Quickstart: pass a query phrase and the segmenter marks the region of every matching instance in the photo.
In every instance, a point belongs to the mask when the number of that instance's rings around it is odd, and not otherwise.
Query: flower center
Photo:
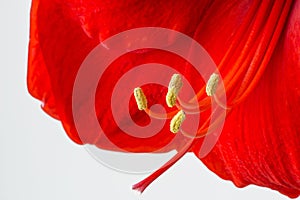
[[[134,96],[139,110],[145,111],[149,116],[153,118],[162,120],[171,119],[170,124],[170,132],[175,133],[181,132],[185,136],[189,137],[198,138],[205,136],[207,134],[209,118],[207,120],[197,132],[196,135],[187,133],[180,128],[185,119],[187,115],[199,114],[203,111],[207,110],[210,105],[209,102],[205,106],[201,101],[197,101],[197,103],[190,103],[198,96],[193,97],[189,102],[185,102],[179,98],[179,93],[183,85],[182,79],[179,74],[174,74],[171,78],[169,83],[168,90],[166,97],[166,102],[169,108],[176,106],[176,110],[166,114],[158,113],[151,111],[147,106],[147,99],[142,89],[138,87],[134,89]],[[206,91],[207,97],[211,97],[219,106],[225,109],[228,109],[228,107],[222,104],[216,94],[220,78],[219,74],[213,73],[210,77],[207,83],[206,87]],[[217,124],[213,122],[212,126],[216,126]]]

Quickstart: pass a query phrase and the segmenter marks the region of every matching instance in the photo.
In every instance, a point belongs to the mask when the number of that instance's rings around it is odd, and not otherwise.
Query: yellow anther
[[[185,115],[184,111],[180,110],[172,119],[170,123],[170,131],[173,133],[177,133],[179,130],[182,124],[185,119]]]
[[[210,76],[210,77],[207,83],[206,88],[206,92],[208,96],[213,96],[215,94],[218,84],[220,78],[218,74],[214,73]]]
[[[138,106],[138,109],[141,110],[145,110],[147,107],[147,101],[146,97],[141,88],[137,87],[139,88],[135,88],[134,90],[134,94],[136,102]]]
[[[174,88],[170,89],[169,89],[167,94],[166,96],[166,100],[167,104],[169,107],[173,107],[176,103],[177,96],[174,90]]]
[[[166,102],[169,107],[173,107],[176,103],[176,100],[179,92],[182,87],[183,83],[182,82],[181,76],[178,74],[174,74],[171,79],[168,88],[168,92],[166,96]]]

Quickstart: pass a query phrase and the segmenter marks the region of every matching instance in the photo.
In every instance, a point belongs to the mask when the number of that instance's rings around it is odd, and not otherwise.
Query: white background
[[[59,122],[47,116],[40,108],[40,103],[29,95],[26,88],[27,47],[28,43],[30,0],[17,1],[1,1],[0,12],[1,27],[0,36],[0,63],[0,148],[0,200],[56,200],[69,199],[76,200],[113,199],[132,200],[138,199],[145,200],[161,200],[170,199],[174,200],[185,199],[232,199],[251,199],[283,200],[287,198],[272,190],[251,186],[239,190],[230,182],[221,179],[206,169],[204,165],[191,154],[184,157],[150,186],[142,196],[131,190],[131,185],[143,179],[147,175],[133,175],[119,173],[103,166],[92,158],[82,146],[75,145],[68,139]]]

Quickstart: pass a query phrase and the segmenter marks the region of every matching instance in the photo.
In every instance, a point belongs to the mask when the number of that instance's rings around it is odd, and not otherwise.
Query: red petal
[[[299,17],[296,13],[300,6],[294,8],[294,18],[291,18],[285,37],[281,37],[281,46],[277,45],[271,61],[268,65],[269,58],[277,42],[276,36],[280,31],[273,33],[274,18],[265,28],[264,24],[272,7],[272,2],[264,2],[260,7],[260,2],[236,1],[202,1],[182,2],[165,1],[153,3],[153,1],[104,1],[96,0],[76,1],[72,0],[60,1],[43,1],[33,0],[31,15],[31,34],[29,51],[28,86],[30,93],[44,103],[44,108],[48,114],[60,119],[69,137],[77,143],[90,143],[106,149],[117,150],[114,145],[126,150],[137,152],[151,152],[165,146],[174,136],[170,134],[167,126],[156,136],[146,140],[126,136],[112,121],[112,114],[109,108],[110,99],[101,92],[111,92],[112,80],[116,81],[127,70],[144,62],[154,61],[161,58],[162,52],[154,50],[142,52],[143,59],[137,58],[136,53],[130,53],[112,64],[109,76],[103,78],[97,88],[96,107],[99,123],[104,127],[114,146],[102,139],[103,133],[96,133],[94,127],[88,127],[90,113],[86,113],[83,105],[77,105],[76,110],[81,112],[88,130],[80,139],[75,127],[72,112],[72,90],[77,72],[82,62],[94,47],[112,35],[132,28],[153,26],[170,28],[186,34],[194,38],[207,49],[221,69],[221,73],[230,87],[228,94],[230,102],[239,103],[246,98],[244,102],[232,110],[227,120],[223,135],[213,152],[203,159],[206,165],[222,177],[233,180],[239,187],[251,183],[269,187],[291,196],[299,195],[299,162],[297,162],[299,141],[297,139],[299,112],[292,113],[290,109],[299,111],[299,78],[299,31]],[[171,59],[170,55],[166,55],[162,62],[172,66],[177,69],[194,83],[198,81],[190,67],[183,68],[184,61],[179,59]],[[132,117],[138,123],[143,124],[149,120],[146,115],[141,114],[131,100],[130,109]],[[166,89],[154,86],[162,95],[152,95],[151,90],[144,88],[149,94],[149,104],[163,100]],[[161,173],[173,164],[183,154],[179,154],[172,161],[150,178],[146,184],[137,186],[142,189]],[[188,141],[183,139],[174,143],[168,150],[181,148]],[[277,165],[280,158],[290,165]],[[277,1],[274,5],[280,10],[282,1]],[[261,16],[255,22],[251,21],[255,15]],[[82,102],[86,102],[89,97],[83,96]],[[272,159],[265,160],[266,155],[271,155]],[[193,149],[197,155],[199,145]],[[258,82],[259,86],[252,92]],[[285,158],[281,157],[283,151]],[[267,65],[267,71],[263,73]]]
[[[209,168],[221,177],[225,179],[231,180],[239,187],[243,187],[249,184],[254,184],[274,189],[284,194],[294,198],[300,195],[300,138],[298,137],[300,130],[300,86],[300,30],[300,1],[295,3],[286,27],[286,31],[282,34],[266,70],[261,79],[257,87],[245,101],[232,110],[227,118],[223,132],[217,144],[211,153],[202,160]],[[200,146],[197,146],[194,151],[198,156]]]
[[[28,86],[33,96],[43,101],[49,113],[56,116],[60,119],[67,133],[72,140],[79,144],[83,142],[79,136],[74,125],[72,113],[72,91],[76,75],[79,68],[83,61],[93,48],[100,42],[113,34],[133,28],[148,26],[156,26],[172,28],[191,35],[195,32],[199,18],[197,13],[205,8],[205,4],[196,6],[193,4],[186,6],[184,2],[180,2],[175,6],[170,2],[157,3],[154,7],[151,1],[142,3],[138,1],[127,2],[97,1],[34,1],[32,6],[31,19],[31,34],[29,62]],[[163,131],[155,137],[145,141],[136,139],[132,137],[128,137],[113,124],[108,121],[106,116],[111,116],[111,110],[105,110],[106,106],[97,107],[98,118],[101,125],[108,130],[110,139],[114,142],[113,146],[105,142],[98,133],[93,132],[94,127],[88,127],[90,131],[84,136],[84,143],[90,143],[106,149],[115,149],[114,144],[131,151],[139,151],[146,152],[163,147],[175,136],[167,131]],[[123,67],[125,72],[145,59],[141,59],[130,63],[123,59],[115,63],[112,69]],[[146,61],[154,60],[161,57],[161,51],[144,51],[144,57],[149,57]],[[98,91],[109,91],[110,82],[103,82],[106,84],[100,84]],[[176,67],[181,68],[183,61],[170,59],[170,63]],[[97,92],[97,101],[96,105],[101,105],[111,99],[104,100],[98,96],[102,93]],[[132,110],[135,119],[141,118],[140,113],[136,109],[136,104]],[[124,71],[117,70],[120,72],[113,71],[111,77],[118,78]],[[91,116],[82,109],[80,105],[76,108],[81,111],[83,116]],[[85,117],[86,123],[88,126],[89,118]],[[181,139],[181,146],[184,145],[184,139]],[[134,57],[136,53],[132,53],[128,55]],[[127,23],[123,24],[124,19],[128,19]],[[40,90],[38,94],[33,93],[36,90]],[[176,15],[179,11],[183,15]],[[156,96],[153,100],[160,100]],[[167,123],[164,130],[168,130]],[[174,10],[168,9],[174,6]],[[179,143],[175,148],[179,148]],[[140,10],[144,12],[135,12]],[[131,9],[127,9],[129,5]],[[39,82],[35,81],[36,78]]]
[[[37,17],[37,12],[39,5],[39,1],[33,1],[31,9],[31,18],[30,37],[29,50],[28,67],[28,76],[27,74],[28,90],[32,96],[43,101],[43,108],[48,114],[57,119],[58,119],[58,115],[56,110],[55,101],[50,82],[48,72],[46,66],[44,62],[43,54],[40,47],[38,32],[37,20],[38,16]]]

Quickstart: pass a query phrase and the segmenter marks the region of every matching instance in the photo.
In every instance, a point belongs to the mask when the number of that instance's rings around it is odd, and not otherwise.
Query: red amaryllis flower
[[[300,1],[294,1],[201,1],[155,1],[114,1],[94,0],[78,1],[70,0],[52,1],[34,0],[32,4],[28,70],[28,87],[31,95],[43,102],[42,108],[51,116],[61,121],[69,137],[78,144],[89,143],[106,150],[140,152],[162,152],[178,149],[178,154],[161,168],[143,181],[133,187],[142,191],[156,178],[188,151],[194,152],[206,165],[210,169],[224,179],[231,180],[239,187],[254,184],[274,189],[290,197],[297,197],[300,193],[300,140],[297,136],[300,132],[300,81],[298,77],[300,73]],[[137,138],[126,134],[119,128],[114,120],[110,106],[113,88],[122,75],[136,66],[146,63],[157,62],[171,66],[185,76],[198,92],[197,97],[199,108],[208,112],[202,116],[196,136],[206,135],[208,117],[211,100],[205,93],[205,83],[201,78],[185,60],[163,51],[155,49],[147,49],[127,53],[112,63],[101,78],[97,88],[96,96],[82,95],[78,104],[72,105],[72,92],[77,73],[86,56],[100,43],[117,33],[138,27],[161,27],[175,30],[184,33],[203,45],[218,66],[226,91],[228,107],[224,129],[216,145],[210,153],[204,157],[201,153],[202,139],[197,137],[191,140],[181,135],[170,145],[166,145],[176,137],[170,131],[167,123],[160,132],[150,138]],[[158,85],[143,86],[149,106],[159,102],[167,108],[164,100],[168,89]],[[149,123],[149,117],[144,111],[139,111],[132,96],[129,104],[130,116],[137,124],[142,125]],[[97,132],[95,127],[89,123],[92,114],[85,110],[85,102],[89,102],[94,97],[96,116],[104,132]],[[75,126],[73,115],[74,110],[82,114],[81,120],[86,129],[86,133],[79,136]],[[171,117],[177,112],[177,108],[167,109]],[[125,106],[118,108],[121,114],[126,111]],[[170,45],[177,39],[170,39]],[[111,141],[104,140],[104,135]],[[121,97],[127,94],[119,93]]]

